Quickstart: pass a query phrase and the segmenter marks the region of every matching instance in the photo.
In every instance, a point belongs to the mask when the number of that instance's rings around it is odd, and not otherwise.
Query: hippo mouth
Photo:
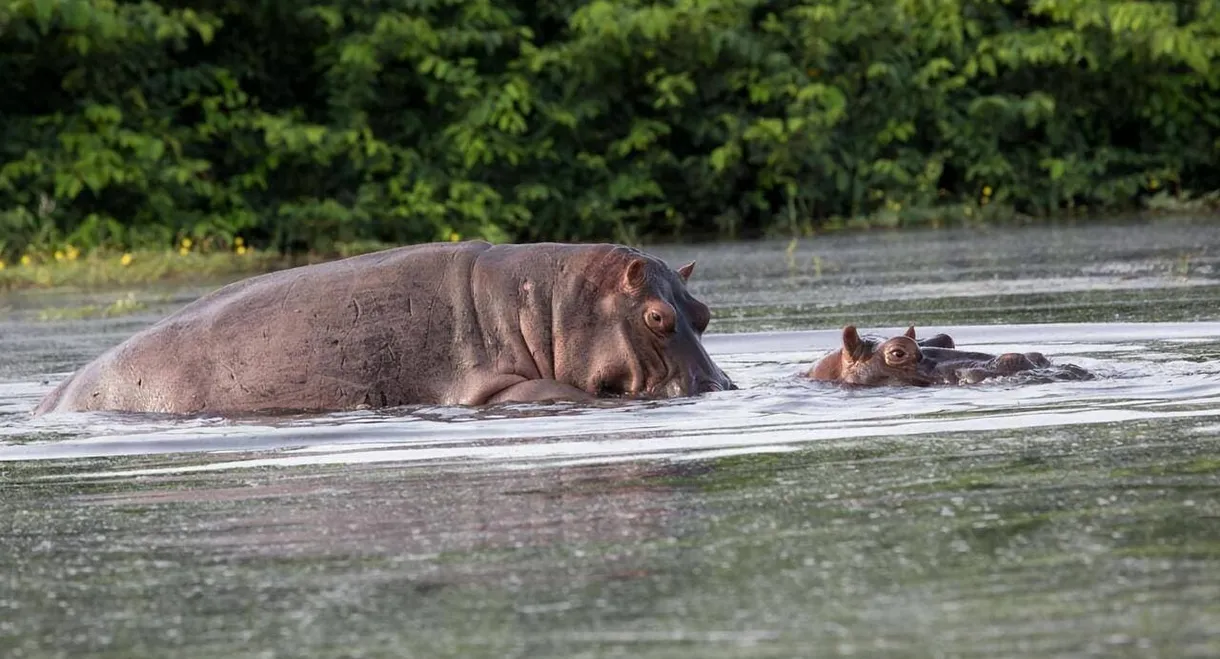
[[[600,381],[595,388],[594,393],[597,398],[617,398],[630,397],[630,395],[622,385],[618,383],[609,381]]]
[[[598,398],[677,398],[692,395],[724,391],[737,390],[738,386],[726,378],[722,381],[707,379],[699,379],[689,388],[679,379],[673,379],[663,384],[640,391],[635,392],[629,391],[619,383],[604,381],[599,383],[596,389]]]
[[[659,396],[671,398],[739,389],[733,382],[726,377],[716,378],[709,378],[697,377],[685,382],[676,378],[657,388]]]
[[[632,377],[624,378],[621,373],[607,373],[597,380],[592,390],[598,398],[639,398],[654,399],[677,398],[721,391],[738,390],[737,386],[724,372],[712,365],[711,369],[685,367],[662,358],[657,360],[664,365],[664,371],[654,374],[661,376],[650,378],[642,372],[647,369],[636,369]]]

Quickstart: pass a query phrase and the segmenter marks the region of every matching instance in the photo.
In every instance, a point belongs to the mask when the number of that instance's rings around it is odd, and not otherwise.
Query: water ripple
[[[207,463],[76,473],[73,477],[114,478],[180,472],[353,463],[480,463],[515,468],[545,464],[578,464],[642,458],[681,458],[789,450],[802,444],[873,437],[900,437],[919,442],[921,437],[1085,424],[1129,423],[1148,419],[1220,416],[1220,361],[1204,359],[1220,347],[1220,323],[929,327],[926,332],[947,331],[972,348],[997,352],[1039,349],[1057,362],[1077,364],[1099,376],[1087,381],[1021,382],[1004,380],[960,387],[851,389],[807,381],[796,375],[838,339],[835,331],[789,332],[709,336],[709,350],[744,388],[673,401],[601,402],[595,405],[523,404],[479,409],[434,407],[335,414],[237,419],[152,417],[120,414],[75,414],[12,422],[24,413],[11,410],[0,430],[0,461],[77,458],[193,452],[210,454]],[[15,382],[0,390],[0,396],[30,405],[45,387]]]

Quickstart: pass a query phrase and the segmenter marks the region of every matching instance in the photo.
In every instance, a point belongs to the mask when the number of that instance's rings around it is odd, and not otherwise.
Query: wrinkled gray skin
[[[585,400],[607,396],[671,397],[736,388],[705,352],[700,338],[710,319],[708,308],[689,294],[685,285],[694,263],[675,271],[657,259],[623,246],[551,244],[509,245],[469,242],[410,246],[267,274],[231,284],[199,299],[105,353],[60,384],[34,410],[35,415],[56,411],[118,410],[186,414],[287,410],[319,411],[421,404],[477,405],[512,401]]]

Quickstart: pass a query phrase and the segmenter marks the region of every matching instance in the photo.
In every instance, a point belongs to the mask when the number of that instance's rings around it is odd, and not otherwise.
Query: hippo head
[[[705,351],[701,338],[710,320],[709,308],[689,293],[685,285],[694,268],[694,261],[675,271],[659,260],[632,249],[619,247],[598,262],[586,274],[596,299],[590,306],[591,315],[583,321],[583,339],[565,347],[563,379],[595,395],[660,398],[682,396],[737,388]]]
[[[849,325],[844,328],[842,336],[841,363],[841,381],[850,384],[875,386],[886,385],[906,385],[927,386],[933,382],[921,364],[924,360],[919,344],[915,341],[915,333],[913,325],[902,335],[883,341],[863,339],[854,326]]]

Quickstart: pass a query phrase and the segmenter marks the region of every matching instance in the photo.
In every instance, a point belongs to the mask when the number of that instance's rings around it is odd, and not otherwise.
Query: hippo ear
[[[637,290],[643,287],[646,282],[646,262],[640,258],[634,258],[629,262],[624,271],[623,280],[623,285],[626,290]]]
[[[850,325],[843,328],[842,339],[844,354],[851,356],[853,359],[858,360],[862,358],[867,347],[859,335],[856,326]]]
[[[693,272],[695,265],[695,261],[691,261],[691,262],[677,269],[678,273],[684,282],[688,281],[689,277]]]
[[[905,333],[905,336],[913,340],[916,338],[915,329],[913,325],[910,325]]]

